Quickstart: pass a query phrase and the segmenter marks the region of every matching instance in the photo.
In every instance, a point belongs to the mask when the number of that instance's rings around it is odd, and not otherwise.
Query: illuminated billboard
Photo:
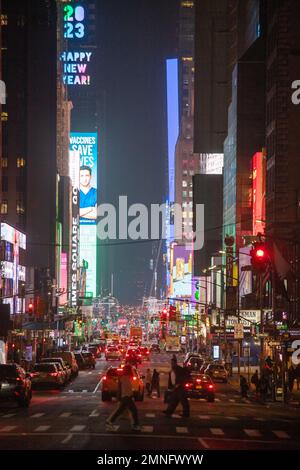
[[[173,250],[172,277],[172,290],[171,295],[176,298],[187,297],[191,297],[192,293],[192,254],[191,250],[187,250],[185,246],[181,246],[175,244]]]
[[[256,152],[252,159],[252,170],[253,174],[252,183],[253,205],[253,235],[257,235],[259,233],[264,233],[265,229],[266,210],[265,206],[266,186],[266,157],[264,152]]]
[[[169,202],[173,203],[175,199],[175,150],[179,132],[179,99],[178,76],[178,59],[169,59],[166,61],[167,71],[167,114],[168,136],[168,163],[169,185]]]
[[[96,297],[97,256],[97,228],[96,224],[97,218],[97,170],[98,148],[97,133],[71,133],[70,138],[70,155],[78,162],[72,167],[76,169],[74,174],[78,179],[78,170],[79,172],[79,177],[78,181],[80,186],[79,197],[79,221],[80,227],[79,231],[80,235],[79,252],[79,262],[80,266],[87,262],[86,283],[86,291]],[[76,278],[76,291],[78,286],[78,275]],[[73,217],[74,222],[77,219]],[[77,268],[79,267],[77,262]]]
[[[61,55],[61,60],[63,63],[63,84],[70,86],[77,85],[86,86],[91,84],[91,77],[89,71],[93,54],[92,52],[82,51],[71,51],[69,52],[63,52]]]

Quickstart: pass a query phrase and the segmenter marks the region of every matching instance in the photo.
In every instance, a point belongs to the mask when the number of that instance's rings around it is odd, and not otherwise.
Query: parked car
[[[78,375],[79,370],[78,365],[76,360],[75,355],[73,351],[62,351],[64,352],[59,352],[55,353],[55,357],[61,357],[68,366],[70,367],[71,371],[71,378],[77,377]]]
[[[42,363],[36,363],[31,374],[32,385],[33,387],[42,386],[59,388],[63,387],[65,378],[63,372],[59,370],[55,363],[46,362]]]
[[[21,407],[28,407],[30,403],[32,396],[32,386],[30,374],[25,372],[26,371],[17,364],[0,364],[0,401],[15,401]]]
[[[95,356],[90,352],[88,352],[82,351],[82,355],[85,361],[87,367],[95,369],[96,363]]]
[[[105,354],[105,358],[107,361],[110,360],[119,360],[122,358],[122,354],[118,347],[116,346],[108,346],[106,349]]]
[[[88,352],[90,352],[96,357],[94,358],[99,358],[101,355],[101,348],[99,346],[92,343],[90,343],[88,347]]]
[[[86,362],[81,352],[75,352],[74,354],[76,362],[78,366],[79,370],[84,370],[87,366]]]
[[[185,384],[185,389],[188,397],[197,398],[202,398],[207,399],[208,402],[213,402],[215,398],[215,387],[212,380],[209,375],[204,375],[197,373],[191,373],[191,381]]]
[[[102,401],[110,401],[113,397],[117,397],[118,393],[118,378],[122,375],[123,371],[123,367],[110,367],[105,374],[102,379]],[[132,367],[133,373],[132,381],[135,401],[143,401],[144,397],[144,384],[143,380],[144,376],[140,376],[136,368]]]
[[[213,364],[209,364],[205,371],[205,374],[210,376],[214,381],[219,380],[223,381],[225,383],[229,382],[228,381],[228,373],[224,366],[222,365]]]
[[[64,360],[60,357],[53,357],[49,358],[42,358],[40,361],[40,363],[60,363],[62,367],[63,371],[64,379],[65,383],[69,382],[71,378],[71,369],[68,364],[66,364]]]

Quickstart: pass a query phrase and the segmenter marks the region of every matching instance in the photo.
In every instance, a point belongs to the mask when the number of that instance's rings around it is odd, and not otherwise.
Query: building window
[[[190,170],[190,176],[194,176],[195,172],[194,174],[194,170]]]
[[[1,121],[4,122],[8,121],[8,113],[6,112],[2,112],[1,115]]]
[[[2,168],[7,168],[8,166],[8,158],[2,158],[1,163]]]
[[[2,192],[8,192],[8,176],[4,175],[2,177]]]
[[[182,214],[183,218],[187,218],[187,212],[183,212]]]
[[[188,172],[186,169],[184,170],[183,171],[183,176],[187,176]]]
[[[187,197],[187,191],[183,191],[182,194],[182,195],[184,198]]]
[[[185,187],[187,187],[187,181],[185,180],[182,181],[182,186]]]
[[[189,217],[192,218],[193,218],[193,212],[189,212]]]
[[[189,191],[189,197],[193,197],[193,191]]]
[[[2,215],[6,215],[8,212],[8,200],[4,200],[3,198],[1,205],[1,213]]]
[[[25,209],[24,202],[20,200],[17,201],[17,206],[16,210],[18,215],[23,215],[25,213]]]
[[[17,158],[17,167],[20,168],[25,166],[25,159],[23,158]]]

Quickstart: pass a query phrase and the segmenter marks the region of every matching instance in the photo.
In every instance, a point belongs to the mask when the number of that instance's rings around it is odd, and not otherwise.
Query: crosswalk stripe
[[[4,426],[4,427],[0,429],[0,432],[9,432],[17,428],[17,426]]]
[[[181,418],[181,416],[177,414],[173,414],[172,417],[177,419]]]
[[[66,418],[70,417],[72,413],[70,412],[66,412],[62,413],[59,417],[62,418]]]
[[[176,427],[176,432],[180,434],[187,434],[188,432],[188,431],[187,427]]]
[[[33,431],[36,432],[43,432],[47,431],[50,427],[49,425],[43,425],[38,427]]]
[[[16,414],[15,413],[12,413],[4,415],[1,417],[6,418],[10,418],[16,416]]]
[[[215,398],[215,399],[216,402],[220,402],[220,399],[219,398]]]
[[[199,415],[199,418],[204,420],[208,420],[211,419],[211,416],[207,415]]]
[[[30,418],[39,418],[45,415],[45,413],[38,413],[31,415]]]
[[[290,437],[288,433],[284,431],[278,430],[273,430],[272,432],[280,439],[290,439]]]
[[[74,393],[74,390],[70,390],[67,392],[71,393]]]
[[[148,418],[154,418],[155,416],[155,414],[153,413],[147,413],[145,416]]]
[[[232,402],[236,402],[236,400],[234,399],[229,399],[229,402],[234,403]]]
[[[244,429],[245,434],[246,434],[251,437],[261,437],[262,435],[260,431],[255,429]]]
[[[152,433],[154,428],[153,426],[142,426],[141,429],[142,432],[147,433]]]
[[[261,422],[266,421],[266,419],[261,417],[257,417],[253,419],[256,421],[260,421]]]
[[[79,432],[83,431],[86,427],[85,425],[77,425],[73,426],[70,430],[70,432]]]
[[[96,408],[95,410],[93,410],[89,416],[90,417],[98,417],[99,415],[99,413]]]
[[[89,391],[87,390],[82,390],[82,393],[87,393]]]
[[[224,418],[227,418],[225,419],[234,420],[239,420],[240,418],[233,416],[229,416]]]
[[[222,429],[218,428],[210,428],[210,432],[214,435],[218,435],[219,436],[224,435],[224,433]]]

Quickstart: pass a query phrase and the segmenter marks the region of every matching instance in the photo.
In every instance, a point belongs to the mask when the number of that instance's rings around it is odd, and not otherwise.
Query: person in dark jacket
[[[241,375],[240,378],[240,385],[241,397],[244,398],[248,398],[248,391],[249,387],[247,382],[244,376]]]
[[[160,397],[160,376],[159,372],[155,369],[154,368],[151,383],[151,392],[152,394],[155,389],[157,392],[157,396]]]
[[[170,388],[170,392],[167,409],[163,411],[166,416],[171,416],[176,409],[179,403],[181,403],[183,410],[182,417],[189,417],[190,413],[190,409],[185,388],[185,384],[189,381],[190,377],[189,371],[185,368],[182,367],[177,364],[177,360],[171,359],[171,370],[169,376],[169,381],[168,388]]]

